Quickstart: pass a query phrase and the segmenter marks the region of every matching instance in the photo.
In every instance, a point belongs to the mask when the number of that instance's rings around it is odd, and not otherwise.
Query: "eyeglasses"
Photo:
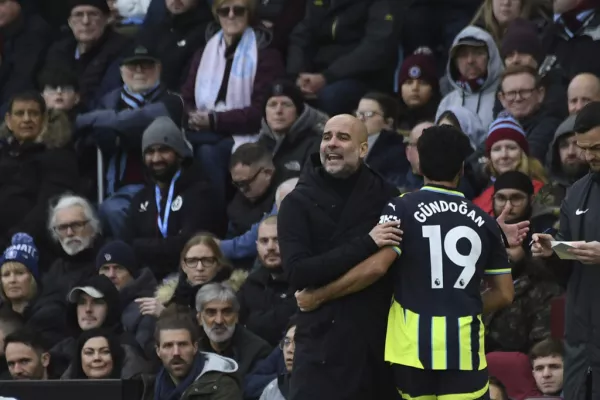
[[[494,201],[498,203],[499,206],[502,206],[509,202],[514,206],[520,206],[524,203],[527,198],[526,196],[520,194],[516,194],[509,196],[508,197],[501,194],[497,194],[495,195],[494,196]]]
[[[382,116],[382,114],[375,111],[355,111],[355,116],[360,119],[368,119],[373,117],[376,115]]]
[[[45,86],[44,89],[44,93],[47,94],[55,94],[60,93],[71,94],[75,92],[75,90],[73,86],[58,86],[54,87],[50,86]]]
[[[56,225],[53,229],[58,233],[61,234],[66,234],[70,228],[75,234],[80,234],[83,229],[89,222],[89,220],[85,220],[83,221],[77,221],[65,224]]]
[[[91,22],[97,22],[101,19],[102,15],[102,13],[97,11],[93,11],[87,12],[80,11],[78,12],[72,13],[70,17],[73,21],[78,23],[82,22],[85,18],[87,15],[88,20]]]
[[[285,338],[281,340],[279,344],[279,348],[282,350],[284,350],[288,348],[293,345],[295,345],[295,341],[293,339],[286,337]]]
[[[214,257],[199,257],[201,258],[193,257],[187,257],[183,260],[185,265],[189,268],[196,268],[200,262],[203,267],[207,268],[211,268],[217,265],[218,260]]]
[[[529,99],[532,95],[536,88],[532,88],[528,89],[523,89],[505,92],[502,92],[503,97],[507,100],[510,101],[514,101],[518,95],[521,99],[525,100]]]
[[[253,176],[248,179],[239,181],[232,181],[232,184],[237,187],[240,191],[244,192],[248,190],[253,182],[257,179],[258,175],[264,170],[264,167],[260,167],[257,171]]]
[[[236,6],[228,6],[217,8],[216,11],[217,15],[221,17],[228,17],[233,10],[233,16],[236,17],[241,17],[245,15],[248,9],[244,6],[234,5]]]

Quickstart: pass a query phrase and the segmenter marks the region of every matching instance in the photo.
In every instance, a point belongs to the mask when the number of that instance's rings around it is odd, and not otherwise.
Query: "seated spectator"
[[[493,110],[495,99],[495,95],[503,68],[498,49],[489,33],[475,26],[468,26],[457,35],[454,41],[447,66],[446,77],[450,82],[453,90],[442,99],[436,114],[436,121],[443,111],[452,106],[463,106],[478,115],[485,129],[493,122]]]
[[[2,62],[0,66],[0,116],[6,113],[9,100],[14,96],[28,90],[33,90],[36,85],[36,77],[43,62],[47,48],[52,40],[52,34],[51,29],[45,21],[38,15],[24,12],[20,0],[5,0],[0,5],[0,28],[2,32],[3,45],[0,51],[0,58]]]
[[[107,236],[122,238],[127,212],[132,199],[145,183],[142,158],[139,152],[143,134],[150,124],[159,116],[167,116],[181,126],[183,115],[183,104],[180,97],[167,91],[160,81],[161,65],[157,58],[143,46],[138,46],[123,59],[120,71],[124,84],[122,88],[115,89],[101,98],[96,109],[77,117],[76,126],[80,136],[89,134],[92,143],[103,151],[103,156],[109,161],[106,176],[108,198],[100,205],[99,212],[107,231]]]
[[[196,155],[215,186],[216,195],[224,202],[228,163],[233,144],[233,150],[243,142],[255,139],[260,127],[269,85],[285,73],[280,55],[276,50],[269,47],[271,34],[256,24],[256,2],[252,0],[215,0],[212,5],[212,11],[219,24],[211,24],[207,31],[208,42],[205,47],[197,51],[192,62],[188,78],[181,91],[186,107],[189,112],[188,125],[190,130],[188,137],[195,147]]]
[[[533,262],[529,253],[522,244],[507,249],[512,268],[512,275],[514,282],[514,299],[511,305],[501,310],[484,316],[484,322],[486,326],[486,336],[485,340],[486,352],[501,351],[526,353],[536,343],[550,336],[550,308],[552,299],[561,295],[563,291],[559,285],[555,283],[552,274],[539,267],[537,263]],[[506,219],[507,223],[516,223],[532,219],[533,213],[533,184],[528,176],[518,171],[508,171],[499,176],[494,183],[494,195],[493,199],[494,215],[496,219],[508,206],[509,210]],[[540,232],[554,223],[557,217],[552,216],[553,222],[545,227],[536,228],[534,232]],[[525,239],[526,246],[530,241]]]
[[[183,316],[170,316],[158,320],[155,333],[156,347],[156,352],[162,363],[162,367],[155,377],[144,379],[145,387],[143,400],[170,400],[175,399],[190,400],[201,396],[207,399],[213,399],[242,400],[242,392],[236,373],[239,365],[233,360],[210,352],[199,351],[199,335],[198,328],[188,316]]]
[[[402,17],[399,6],[394,2],[374,0],[368,0],[355,3],[350,7],[339,7],[335,4],[307,1],[305,17],[294,29],[290,37],[287,59],[287,71],[307,98],[314,99],[317,108],[332,116],[351,112],[364,94],[370,89],[388,92],[392,86],[397,57],[396,49],[399,43],[400,26],[399,22]]]
[[[282,351],[286,369],[286,373],[279,376],[271,382],[267,386],[262,393],[260,400],[284,400],[288,398],[288,394],[291,374],[293,369],[293,363],[295,348],[294,338],[296,330],[296,325],[294,321],[291,321],[286,330],[284,338],[280,340],[279,345]]]
[[[153,296],[157,286],[156,278],[148,268],[141,268],[131,246],[121,241],[114,241],[106,244],[99,250],[96,260],[96,267],[99,274],[107,276],[119,291],[120,301],[123,309],[121,315],[121,323],[125,331],[133,335],[141,348],[145,350],[154,347],[153,336],[156,319],[152,316],[142,314],[136,301],[137,298],[149,297]]]
[[[77,340],[75,356],[73,360],[72,369],[73,372],[69,379],[120,379],[124,365],[125,354],[118,341],[110,331],[95,328],[86,331],[81,334]]]
[[[211,12],[209,2],[204,0],[157,0],[166,6],[167,12],[157,23],[143,26],[137,36],[136,40],[148,48],[159,57],[162,66],[161,77],[162,83],[171,91],[179,92],[188,76],[193,55],[200,48],[205,46],[207,25],[214,20]]]
[[[481,121],[477,115],[466,108],[459,106],[451,106],[441,112],[439,117],[436,121],[436,125],[443,125],[445,124],[453,126],[461,131],[468,136],[472,147],[475,150],[479,149],[484,143],[488,132],[483,127]]]
[[[46,347],[49,348],[54,345],[64,337],[64,324],[61,318],[57,318],[63,311],[64,297],[46,297],[44,302],[39,301],[41,292],[40,272],[38,264],[38,251],[29,235],[23,234],[16,234],[13,238],[12,245],[5,250],[0,260],[0,297],[2,301],[0,308],[13,311],[21,317],[26,326],[38,334]]]
[[[70,3],[70,13],[68,21],[73,35],[65,38],[53,44],[49,49],[44,68],[53,69],[64,69],[75,71],[78,79],[82,103],[91,109],[100,98],[110,91],[120,86],[120,81],[118,71],[119,60],[123,52],[129,44],[129,40],[115,32],[108,24],[110,11],[106,0],[75,0]]]
[[[0,381],[12,379],[6,361],[4,353],[5,342],[5,338],[12,334],[12,333],[20,330],[25,326],[21,316],[8,308],[0,308]],[[256,396],[257,398],[260,394],[259,392]]]
[[[485,152],[486,157],[485,166],[485,172],[491,180],[508,171],[520,171],[531,178],[534,186],[534,193],[537,193],[546,182],[545,170],[538,160],[529,156],[529,147],[524,130],[516,120],[508,115],[501,114],[490,126],[486,143]],[[493,213],[493,185],[491,185],[472,202],[488,213]]]
[[[3,345],[6,361],[10,375],[13,380],[40,380],[57,379],[58,377],[53,374],[51,364],[51,356],[42,340],[35,330],[23,329],[12,333],[6,337]]]
[[[368,136],[368,147],[365,159],[366,164],[392,184],[396,186],[403,186],[409,164],[406,159],[397,155],[405,152],[404,137],[396,131],[399,112],[399,106],[396,99],[383,93],[371,92],[362,97],[354,114],[366,125]]]
[[[278,377],[287,373],[286,364],[284,358],[283,351],[279,345],[273,349],[269,356],[264,359],[257,362],[254,368],[244,379],[244,399],[258,399],[268,384],[277,379]]]
[[[79,83],[75,74],[68,70],[59,69],[55,70],[45,70],[41,72],[38,80],[38,84],[40,88],[48,110],[56,110],[63,111],[68,114],[70,120],[75,121],[76,115],[83,112],[84,108],[81,102]]]
[[[269,97],[265,103],[264,116],[258,142],[268,149],[272,154],[274,165],[276,169],[299,175],[301,169],[310,155],[318,150],[323,126],[329,117],[306,104],[305,104],[300,90],[293,84],[281,80],[274,82],[269,91]]]
[[[543,102],[546,93],[545,88],[541,86],[539,77],[535,69],[525,66],[513,66],[507,68],[502,75],[500,83],[499,98],[505,110],[513,116],[524,129],[529,147],[531,156],[541,161],[545,161],[549,146],[552,141],[553,135],[561,121],[552,111],[545,108]]]
[[[410,131],[414,126],[423,121],[434,120],[441,98],[438,75],[436,69],[435,59],[431,53],[423,50],[419,50],[421,51],[411,55],[404,60],[401,66],[398,78],[400,111],[396,122],[399,129]]]
[[[540,391],[544,396],[562,396],[563,382],[563,369],[564,347],[563,343],[559,340],[549,338],[534,345],[529,354],[532,366],[533,376]]]
[[[573,78],[569,84],[567,90],[569,115],[577,114],[584,106],[591,102],[600,101],[600,79],[598,76],[591,73],[581,73]]]
[[[45,224],[49,200],[67,191],[76,190],[78,185],[77,159],[73,150],[67,146],[71,138],[70,130],[60,129],[58,125],[49,126],[46,105],[41,95],[35,92],[20,93],[12,98],[5,118],[5,122],[0,128],[0,211],[0,244],[5,247],[10,243],[11,236],[18,232],[24,232],[32,236],[35,242],[43,248],[46,244]]]
[[[141,356],[141,351],[135,339],[127,333],[122,333],[122,327],[120,321],[120,312],[121,308],[118,290],[107,277],[96,275],[82,282],[82,286],[78,286],[72,289],[67,298],[69,303],[66,313],[67,322],[70,335],[53,347],[50,351],[57,364],[64,372],[60,379],[75,379],[79,373],[77,369],[81,360],[76,359],[81,353],[82,343],[78,343],[78,339],[82,338],[86,332],[96,328],[102,328],[115,335],[119,335],[119,342],[125,354],[120,371],[121,379],[130,379],[146,370],[146,362]],[[66,371],[63,369],[68,364]]]
[[[222,283],[212,283],[203,286],[198,292],[196,298],[196,307],[198,324],[202,326],[205,334],[200,341],[199,348],[204,351],[218,354],[234,359],[238,364],[237,376],[242,380],[253,368],[256,362],[268,356],[271,351],[271,346],[265,341],[238,323],[240,306],[235,293],[231,287]]]
[[[495,377],[491,376],[489,380],[489,390],[490,400],[510,400],[506,391],[506,387]]]
[[[145,165],[153,183],[147,185],[135,195],[131,203],[127,218],[125,238],[132,246],[140,263],[150,269],[159,280],[176,271],[182,249],[189,238],[197,231],[222,232],[224,214],[221,207],[212,196],[212,188],[205,178],[197,162],[193,162],[189,146],[182,132],[169,117],[159,117],[145,130],[142,140],[142,153]]]
[[[535,381],[531,373],[531,365],[526,354],[515,352],[493,352],[486,354],[489,375],[495,377],[504,384],[509,399],[519,400],[523,400],[542,395],[537,389]]]
[[[297,310],[296,300],[284,274],[278,241],[277,228],[277,216],[273,215],[263,220],[259,226],[256,244],[260,267],[250,274],[238,292],[238,299],[240,304],[239,323],[241,324],[273,346],[277,346],[290,318]]]

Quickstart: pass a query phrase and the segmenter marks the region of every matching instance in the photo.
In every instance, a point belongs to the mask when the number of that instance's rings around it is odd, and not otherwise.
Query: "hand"
[[[310,85],[309,87],[310,80],[308,76],[310,74],[300,73],[296,81],[296,84],[301,91],[305,96],[309,95],[313,95],[310,91]]]
[[[200,130],[204,128],[208,128],[210,126],[209,113],[206,111],[201,111],[197,110],[189,113],[188,126],[195,130]]]
[[[299,79],[301,79],[301,84],[299,85],[302,92],[306,95],[311,95],[316,96],[321,89],[326,86],[326,81],[325,77],[321,74],[300,74]]]
[[[507,224],[505,220],[509,213],[512,207],[510,202],[507,202],[499,217],[498,215],[497,221],[508,241],[509,247],[513,247],[517,246],[521,244],[525,238],[529,230],[530,221],[524,221],[514,224]]]
[[[302,291],[295,291],[295,297],[297,301],[297,304],[301,312],[309,312],[314,310],[320,307],[321,303],[314,294],[314,292],[307,289],[303,289]]]
[[[546,234],[533,234],[532,239],[533,239],[533,243],[531,247],[532,256],[535,257],[547,258],[552,256],[553,252],[551,245],[551,243],[554,239],[552,235]]]
[[[373,240],[377,245],[380,248],[387,246],[398,246],[402,240],[403,231],[399,228],[401,220],[397,221],[391,221],[378,225],[373,228],[369,234]]]
[[[164,305],[156,298],[152,297],[147,297],[143,298],[138,298],[134,300],[138,305],[142,315],[152,315],[158,318],[162,313],[165,309]]]
[[[596,241],[591,242],[586,242],[579,244],[573,244],[574,248],[568,250],[568,252],[573,254],[576,256],[577,260],[584,264],[600,264],[600,242]]]

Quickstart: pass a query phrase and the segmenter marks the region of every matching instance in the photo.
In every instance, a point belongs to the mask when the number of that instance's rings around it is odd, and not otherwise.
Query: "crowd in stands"
[[[508,307],[483,316],[491,399],[522,400],[544,396],[564,396],[566,400],[600,399],[600,346],[594,288],[578,291],[575,285],[592,285],[598,272],[578,273],[556,269],[554,263],[532,254],[533,234],[564,232],[566,218],[561,208],[573,184],[590,175],[595,183],[600,143],[577,138],[600,127],[600,0],[0,0],[0,162],[0,380],[134,379],[144,387],[143,400],[209,399],[288,400],[299,311],[295,293],[335,281],[335,273],[315,275],[336,263],[334,256],[312,263],[315,276],[295,267],[300,262],[279,251],[278,216],[283,199],[302,185],[323,185],[322,193],[300,191],[284,205],[310,214],[312,227],[326,226],[325,217],[351,221],[346,204],[368,213],[380,214],[377,190],[355,178],[351,187],[317,172],[327,148],[325,126],[335,115],[352,114],[368,133],[357,157],[394,189],[385,192],[389,198],[424,187],[417,144],[426,129],[447,124],[465,133],[471,143],[457,189],[487,214],[513,224],[529,220],[530,230],[524,242],[507,248],[514,284],[514,300]],[[329,237],[329,227],[311,230],[312,246],[322,254],[343,238]],[[595,189],[589,189],[574,218],[581,218]],[[571,324],[555,312],[565,301]],[[578,314],[573,302],[589,305]]]

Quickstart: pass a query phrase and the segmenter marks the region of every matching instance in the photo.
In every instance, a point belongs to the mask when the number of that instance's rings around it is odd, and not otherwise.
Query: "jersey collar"
[[[464,194],[459,191],[450,189],[442,186],[434,185],[424,185],[420,190],[430,191],[433,192],[446,194],[456,196],[463,197],[464,199]]]

